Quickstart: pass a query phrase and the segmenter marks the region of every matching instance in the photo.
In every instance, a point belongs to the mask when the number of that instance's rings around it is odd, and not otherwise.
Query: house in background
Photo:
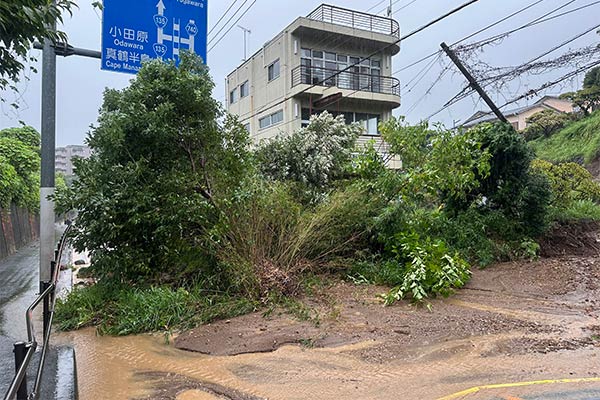
[[[392,117],[392,110],[400,106],[400,81],[392,76],[392,57],[401,50],[397,42],[400,37],[400,28],[398,22],[389,18],[329,5],[321,5],[307,16],[298,18],[231,73],[226,78],[227,110],[232,114],[237,115],[255,142],[281,134],[289,134],[307,125],[311,115],[327,111],[334,115],[343,115],[347,123],[360,123],[364,128],[364,133],[359,140],[359,145],[373,139],[376,143],[375,147],[385,158],[388,146],[381,139],[377,126]]]
[[[503,113],[507,119],[517,131],[523,131],[527,126],[527,119],[539,112],[546,110],[550,110],[561,113],[573,113],[575,110],[572,103],[570,101],[561,99],[555,96],[544,96],[534,104],[507,111]],[[495,115],[482,111],[478,111],[463,124],[466,127],[471,127],[486,122],[493,122],[498,120]]]

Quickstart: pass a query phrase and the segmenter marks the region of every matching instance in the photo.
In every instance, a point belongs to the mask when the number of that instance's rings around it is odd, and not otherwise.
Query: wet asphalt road
[[[35,298],[38,291],[38,277],[39,243],[22,248],[15,254],[0,261],[0,384],[0,397],[4,395],[14,374],[14,357],[12,351],[14,341],[26,339],[25,311],[28,306]]]

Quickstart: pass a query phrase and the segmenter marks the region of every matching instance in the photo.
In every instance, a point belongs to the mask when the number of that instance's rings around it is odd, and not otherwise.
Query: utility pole
[[[247,35],[251,34],[251,30],[244,27],[240,25],[238,25],[238,29],[239,28],[243,31],[244,35],[244,56],[243,61],[246,61],[247,59]]]
[[[40,214],[40,263],[39,268],[40,292],[45,289],[44,285],[49,283],[51,279],[50,263],[53,259],[55,240],[55,230],[54,225],[55,221],[54,204],[48,197],[54,193],[55,185],[55,147],[56,105],[56,54],[52,41],[46,38],[43,45],[42,76],[41,147]],[[50,29],[56,30],[55,23]]]
[[[458,58],[454,52],[449,48],[445,42],[440,44],[444,51],[457,67],[460,71],[466,78],[473,89],[476,90],[500,121],[507,123],[509,122],[499,109],[487,94]]]
[[[388,8],[387,13],[388,18],[391,18],[393,13],[392,10],[393,4],[393,0],[390,0],[390,3]]]

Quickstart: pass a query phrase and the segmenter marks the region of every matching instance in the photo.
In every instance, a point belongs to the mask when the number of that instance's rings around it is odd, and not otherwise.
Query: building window
[[[230,92],[230,99],[229,97],[230,104],[234,104],[237,100],[237,87]]]
[[[357,123],[364,128],[364,134],[369,135],[379,135],[378,126],[381,119],[381,115],[375,114],[333,111],[326,110],[335,117],[339,115],[343,115],[346,123],[347,124]],[[301,113],[301,126],[305,128],[309,124],[311,115],[321,114],[324,110],[313,111],[312,114],[308,108],[302,108]]]
[[[244,129],[248,132],[250,132],[250,123],[246,123],[245,125],[244,123]]]
[[[259,125],[260,129],[263,129],[277,124],[283,121],[283,110],[279,110],[279,111],[259,119]]]
[[[241,85],[240,86],[240,99],[243,98],[247,97],[249,94],[249,83],[250,82],[246,81]]]
[[[301,52],[301,77],[302,83],[338,87],[344,89],[369,91],[379,93],[383,91],[381,75],[381,59],[363,59],[351,55],[320,51],[303,48]]]
[[[268,66],[268,81],[272,81],[280,76],[280,61],[279,59],[274,62]]]

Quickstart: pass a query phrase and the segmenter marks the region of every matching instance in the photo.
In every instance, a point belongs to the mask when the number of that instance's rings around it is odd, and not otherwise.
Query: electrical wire
[[[243,8],[248,2],[250,0],[244,0],[244,1],[229,18],[225,23],[213,37],[209,39],[207,44],[210,45],[216,39],[223,30],[227,28],[228,25],[236,16]],[[232,25],[235,26],[235,23]]]
[[[522,8],[499,20],[494,22],[475,32],[466,36],[450,45],[452,47],[481,33],[527,10],[546,0],[538,0]],[[406,66],[402,67],[393,73],[394,75],[435,56],[436,54],[440,54],[442,50],[438,50]]]
[[[210,35],[213,31],[220,23],[225,17],[237,2],[239,0],[234,0],[227,9],[221,16],[217,22],[217,23],[212,26],[208,32],[208,35]]]
[[[239,17],[229,28],[217,41],[217,42],[212,45],[208,50],[207,53],[208,53],[218,45],[227,35],[237,24],[250,10],[254,5],[257,1],[258,0],[254,0],[250,5]]]

